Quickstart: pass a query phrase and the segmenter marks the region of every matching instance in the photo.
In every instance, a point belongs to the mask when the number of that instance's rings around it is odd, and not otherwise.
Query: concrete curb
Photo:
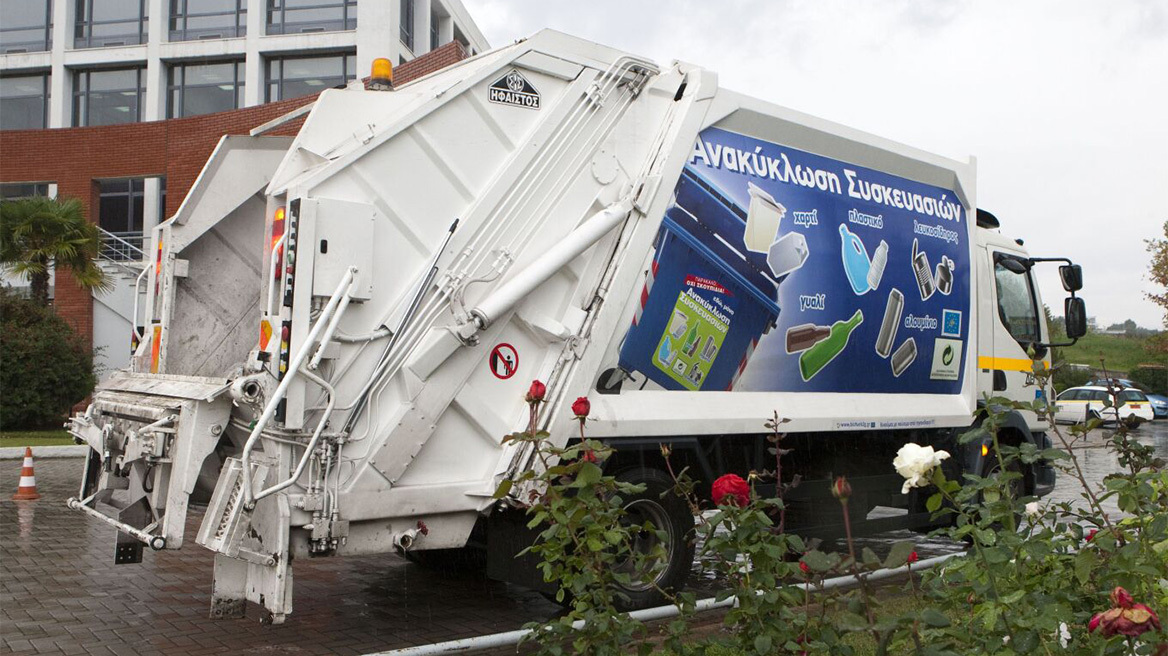
[[[32,446],[34,459],[73,458],[79,458],[85,456],[90,449],[87,445],[63,445],[59,446]],[[25,447],[0,447],[0,460],[14,460],[23,459],[25,452]]]

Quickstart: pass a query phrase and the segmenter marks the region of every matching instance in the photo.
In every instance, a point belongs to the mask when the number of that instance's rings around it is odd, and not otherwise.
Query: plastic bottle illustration
[[[667,336],[661,343],[657,356],[659,361],[663,364],[667,365],[671,364],[675,356],[674,352],[671,345],[671,341]]]
[[[803,380],[808,381],[812,378],[843,351],[848,343],[851,333],[863,322],[863,313],[858,309],[850,319],[838,321],[831,326],[829,336],[802,353],[799,360],[800,370]]]
[[[854,292],[858,295],[863,295],[871,289],[868,280],[871,264],[865,247],[861,239],[855,234],[849,231],[845,224],[840,224],[839,230],[842,240],[842,260],[845,272]]]
[[[866,279],[870,289],[874,290],[878,288],[887,264],[889,247],[886,241],[881,240],[872,256],[870,269]]]

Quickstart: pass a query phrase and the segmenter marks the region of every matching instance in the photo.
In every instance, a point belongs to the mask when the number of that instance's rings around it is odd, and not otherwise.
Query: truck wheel
[[[654,563],[645,577],[638,577],[630,561],[618,566],[626,571],[634,580],[634,585],[620,587],[619,592],[628,598],[617,600],[618,608],[627,611],[663,605],[667,600],[660,590],[672,591],[683,588],[693,563],[695,546],[693,538],[694,516],[685,500],[673,493],[673,481],[664,473],[656,469],[640,468],[623,472],[616,477],[621,482],[645,485],[645,491],[629,499],[624,507],[629,525],[639,525],[649,521],[665,532],[664,541],[646,531],[635,538],[633,548],[643,553],[660,546],[666,555],[664,560]],[[649,579],[642,583],[636,583],[637,578]]]

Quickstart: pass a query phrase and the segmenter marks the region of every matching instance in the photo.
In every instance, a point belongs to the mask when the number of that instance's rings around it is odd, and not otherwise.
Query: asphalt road
[[[295,567],[295,609],[285,625],[270,626],[259,623],[260,609],[252,606],[249,617],[241,620],[209,620],[212,553],[193,544],[179,551],[147,552],[142,564],[113,566],[114,529],[67,510],[63,502],[75,494],[82,460],[41,460],[37,462],[36,474],[42,498],[32,502],[13,502],[9,498],[18,481],[20,461],[0,461],[0,652],[15,654],[285,654],[359,654],[519,628],[526,622],[552,617],[559,608],[534,592],[469,574],[428,572],[392,555],[297,561]],[[1096,482],[1119,466],[1096,435],[1078,452],[1089,478]],[[893,532],[867,540],[876,548],[903,539],[915,540],[922,558],[959,549],[958,545],[907,532]],[[1168,420],[1140,428],[1136,435],[1168,458]],[[1061,475],[1053,499],[1078,499],[1078,482]],[[202,516],[192,513],[186,534],[194,535]],[[717,586],[707,578],[696,582],[700,590]]]

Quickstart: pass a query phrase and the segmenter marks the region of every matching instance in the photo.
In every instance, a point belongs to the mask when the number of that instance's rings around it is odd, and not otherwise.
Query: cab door
[[[990,270],[993,284],[988,286],[992,297],[987,299],[992,335],[992,353],[987,356],[983,351],[979,356],[979,367],[983,376],[988,372],[991,379],[992,394],[1020,402],[1030,402],[1045,395],[1046,391],[1039,388],[1033,373],[1033,362],[1026,349],[1034,347],[1048,369],[1050,365],[1049,349],[1035,346],[1048,340],[1045,317],[1030,267],[1026,265],[1026,254],[992,246],[987,249],[988,260],[986,264]],[[1032,429],[1041,430],[1045,428],[1033,413],[1023,413]]]

